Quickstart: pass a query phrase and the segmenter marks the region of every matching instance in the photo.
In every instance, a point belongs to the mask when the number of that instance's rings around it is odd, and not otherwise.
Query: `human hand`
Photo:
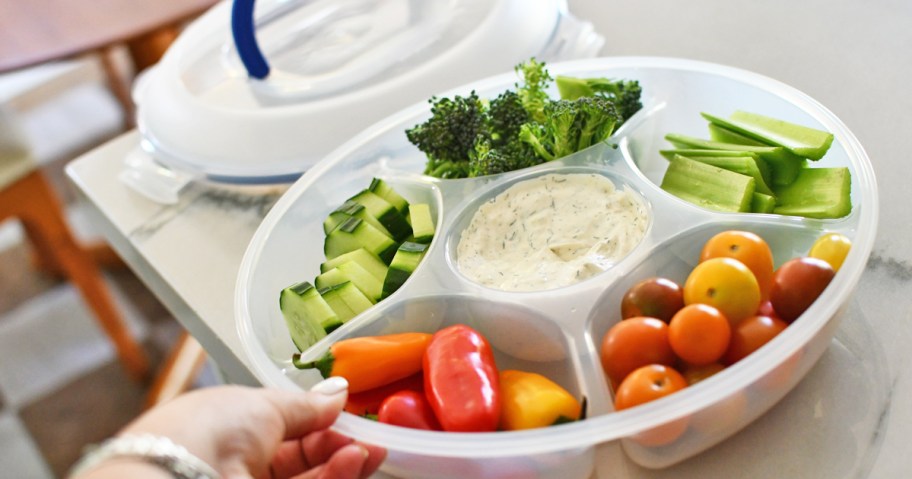
[[[183,395],[146,413],[125,428],[121,434],[148,434],[167,437],[210,465],[225,479],[241,478],[304,479],[329,478],[366,478],[376,470],[385,458],[385,449],[359,444],[348,438],[328,429],[342,411],[347,395],[347,382],[341,378],[330,378],[314,387],[309,393],[227,386],[201,389]],[[88,474],[85,479],[98,479],[118,475],[108,466],[111,476]],[[106,467],[98,467],[95,473],[105,473]]]

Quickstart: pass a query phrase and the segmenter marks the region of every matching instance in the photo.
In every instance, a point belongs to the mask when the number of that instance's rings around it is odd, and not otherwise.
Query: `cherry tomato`
[[[425,395],[415,391],[405,390],[392,394],[383,401],[378,412],[378,421],[384,423],[408,428],[440,431],[442,429]]]
[[[658,277],[654,277],[641,281],[630,288],[624,296],[621,302],[621,315],[623,319],[641,316],[653,317],[668,322],[674,314],[684,306],[682,288],[675,282],[669,279]]]
[[[785,262],[774,274],[770,298],[771,303],[778,316],[786,322],[791,322],[798,318],[820,295],[835,275],[833,268],[826,262],[818,258],[800,257]]]
[[[808,254],[809,257],[821,259],[830,264],[834,271],[838,272],[846,257],[851,247],[851,240],[844,235],[837,233],[827,233],[818,238],[812,246]]]
[[[679,372],[671,367],[658,364],[651,364],[639,368],[632,372],[626,377],[618,388],[615,397],[615,409],[619,411],[669,395],[687,387],[687,382]],[[689,418],[685,416],[679,419],[673,420],[637,434],[631,438],[642,445],[651,447],[665,445],[674,441],[684,433],[688,426]]]
[[[728,320],[717,308],[703,304],[692,304],[685,307],[675,314],[669,325],[669,342],[673,351],[682,360],[690,364],[699,365],[706,365],[718,361],[728,348],[731,335],[731,328]]]
[[[344,410],[350,413],[361,416],[378,414],[380,406],[385,399],[397,392],[404,390],[410,390],[423,393],[424,380],[423,373],[419,372],[408,377],[380,387],[360,392],[347,394],[348,396]]]
[[[650,364],[661,364],[670,365],[674,363],[675,357],[668,340],[668,325],[659,319],[644,317],[636,317],[621,321],[613,326],[603,337],[600,354],[601,363],[614,388],[632,371],[642,366]]]
[[[740,261],[726,257],[708,259],[698,264],[691,272],[684,285],[684,296],[685,304],[707,304],[716,308],[728,319],[732,326],[749,316],[754,315],[760,304],[760,290],[756,279],[751,271]]]
[[[669,366],[658,364],[649,364],[633,371],[623,380],[617,390],[615,397],[615,409],[619,411],[664,397],[687,387],[687,383],[683,376],[676,370]]]
[[[700,366],[690,364],[686,365],[682,373],[689,385],[693,385],[712,376],[725,369],[724,365],[718,362],[715,362]]]
[[[730,345],[723,358],[723,363],[731,365],[752,353],[771,340],[787,327],[787,323],[779,319],[767,316],[753,316],[742,321],[732,331]]]
[[[768,300],[762,302],[757,311],[756,315],[761,316],[768,316],[773,317],[778,319],[778,316],[773,307],[771,302]]]
[[[758,283],[762,300],[768,298],[774,270],[773,256],[770,247],[760,236],[752,232],[732,230],[722,232],[709,239],[704,245],[700,258],[701,262],[712,258],[727,257],[735,259],[741,262],[750,269]]]

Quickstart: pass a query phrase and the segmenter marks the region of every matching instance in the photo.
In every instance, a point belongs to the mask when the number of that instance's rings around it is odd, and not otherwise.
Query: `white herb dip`
[[[629,190],[617,190],[612,180],[597,174],[548,174],[517,183],[479,208],[462,234],[457,247],[457,266],[464,275],[486,286],[507,291],[532,291],[549,289],[572,284],[604,271],[634,248],[644,236],[647,223],[646,208]]]

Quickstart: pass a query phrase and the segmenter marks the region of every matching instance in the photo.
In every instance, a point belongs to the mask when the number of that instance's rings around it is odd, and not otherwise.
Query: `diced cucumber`
[[[324,273],[344,263],[351,261],[356,262],[381,282],[385,279],[388,266],[376,255],[363,248],[360,248],[330,259],[320,265],[321,273]]]
[[[417,203],[409,206],[409,216],[413,231],[414,242],[426,244],[431,242],[435,233],[435,226],[433,222],[429,204]]]
[[[348,321],[354,317],[357,313],[347,304],[343,298],[340,290],[335,288],[341,285],[337,285],[332,287],[324,288],[318,290],[321,296],[331,308],[339,319],[338,323],[326,328],[327,333],[331,332],[343,323]]]
[[[756,213],[773,213],[776,203],[776,197],[765,194],[756,192],[753,195],[751,205],[751,212]]]
[[[679,134],[669,133],[664,138],[679,149],[700,149],[734,151],[745,151],[755,153],[767,162],[770,170],[770,184],[775,185],[786,185],[792,182],[797,175],[799,169],[803,168],[807,163],[806,159],[795,154],[781,146],[760,146],[721,142],[701,139]]]
[[[399,248],[394,257],[391,263],[384,282],[383,287],[382,297],[386,298],[400,288],[415,270],[423,258],[429,245],[411,242],[404,242]]]
[[[351,201],[346,201],[344,204],[332,212],[323,223],[324,234],[328,234],[337,226],[350,217],[356,217],[365,221],[375,228],[392,238],[393,236],[376,218],[369,214],[364,206],[358,203]]]
[[[755,192],[770,195],[775,195],[767,184],[763,174],[766,167],[765,162],[758,162],[759,157],[744,157],[702,156],[693,155],[685,157],[693,160],[708,164],[741,174],[753,177],[755,180]]]
[[[777,205],[773,212],[779,214],[801,216],[811,218],[838,218],[848,215],[851,211],[851,179],[849,170],[845,167],[835,167],[831,168],[808,168],[802,169],[795,181],[787,186],[774,189],[777,197]]]
[[[383,281],[375,277],[358,263],[352,260],[343,263],[334,268],[322,273],[316,277],[314,283],[318,289],[326,288],[350,281],[374,304],[381,298]]]
[[[696,205],[715,210],[733,212],[749,212],[755,188],[755,182],[754,178],[686,158],[678,155],[671,160],[661,185],[662,189]]]
[[[389,232],[392,236],[394,240],[399,241],[407,237],[412,233],[411,228],[403,214],[394,206],[383,198],[366,189],[349,199],[352,201],[362,205],[366,208],[367,212],[376,218]]]
[[[340,324],[340,321],[333,310],[320,295],[313,285],[307,282],[301,282],[283,289],[280,294],[279,305],[294,344],[300,351],[304,351],[319,340],[326,336],[326,331],[324,325]]]
[[[371,307],[373,304],[352,282],[344,282],[328,288],[319,290],[321,294],[339,315],[341,322],[344,323]],[[343,309],[346,313],[340,313]],[[338,306],[339,310],[335,310]]]
[[[359,248],[363,248],[376,255],[386,263],[392,260],[398,246],[396,242],[369,224],[357,218],[352,217],[348,219],[334,229],[326,236],[324,244],[324,253],[327,259],[331,259]]]
[[[831,145],[834,138],[831,133],[778,119],[739,110],[735,112],[727,119],[706,113],[700,113],[703,117],[712,123],[729,129],[767,144],[784,147],[795,154],[813,160],[818,160],[822,158]]]
[[[395,207],[400,213],[405,214],[409,207],[409,202],[395,191],[388,183],[381,179],[377,178],[373,178],[368,188],[368,190],[384,199]]]
[[[339,268],[334,268],[322,273],[315,278],[314,279],[314,286],[319,290],[323,290],[344,282],[350,281]]]

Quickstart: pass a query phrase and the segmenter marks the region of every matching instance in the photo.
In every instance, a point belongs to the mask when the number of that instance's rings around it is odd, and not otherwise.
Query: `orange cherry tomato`
[[[661,364],[670,365],[674,363],[675,357],[668,340],[668,324],[658,319],[646,317],[636,317],[623,320],[613,326],[603,337],[600,354],[601,363],[613,387],[617,387],[626,376],[637,368],[650,364]]]
[[[619,411],[664,397],[687,387],[687,383],[683,376],[672,367],[660,364],[650,364],[639,368],[630,373],[621,383],[617,390],[615,397],[615,409]]]
[[[752,316],[739,323],[732,331],[730,345],[723,358],[723,363],[731,365],[752,353],[771,340],[787,327],[787,323],[777,318],[766,316]]]
[[[684,298],[685,304],[707,304],[720,310],[733,326],[745,318],[755,314],[761,302],[759,285],[751,270],[738,260],[726,257],[712,258],[698,264],[691,272],[684,285]]]
[[[686,364],[682,373],[689,385],[693,385],[712,376],[725,369],[724,365],[718,362],[715,362],[704,365],[696,365]]]
[[[758,283],[762,300],[768,299],[774,270],[773,256],[769,246],[758,234],[745,231],[732,230],[719,233],[706,242],[700,256],[700,262],[713,258],[726,257],[738,260],[750,269]]]
[[[669,325],[669,342],[672,349],[679,358],[687,363],[697,365],[706,365],[718,361],[728,348],[731,335],[731,327],[728,320],[717,308],[703,304],[691,304],[683,308],[673,316]]]

